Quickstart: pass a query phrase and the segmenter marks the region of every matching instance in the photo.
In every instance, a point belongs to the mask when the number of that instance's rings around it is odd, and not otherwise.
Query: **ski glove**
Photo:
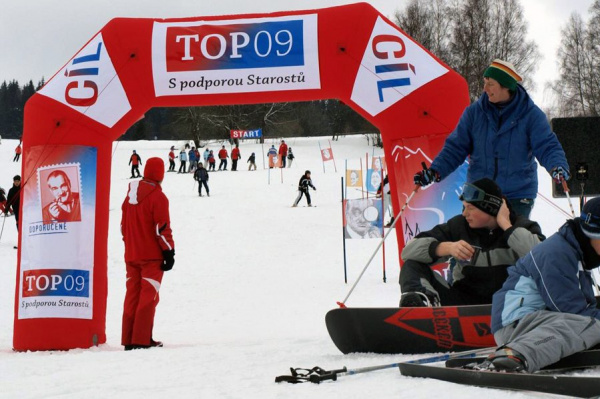
[[[419,185],[423,187],[428,185],[434,182],[440,182],[441,178],[438,172],[432,169],[426,167],[414,175],[414,184]]]
[[[161,266],[161,270],[166,271],[170,271],[173,267],[175,262],[174,258],[175,252],[173,248],[172,250],[168,250],[162,251],[163,257],[163,263]]]
[[[562,184],[562,180],[563,178],[566,182],[570,179],[570,175],[569,171],[560,166],[553,168],[550,173],[555,183],[559,185]]]

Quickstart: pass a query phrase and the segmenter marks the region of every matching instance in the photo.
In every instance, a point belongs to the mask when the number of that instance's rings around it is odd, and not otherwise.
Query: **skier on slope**
[[[204,186],[208,197],[209,195],[210,197],[208,184],[209,176],[208,172],[204,167],[204,166],[202,162],[201,161],[198,165],[198,169],[196,170],[194,174],[194,178],[198,183],[198,188],[199,196],[202,196],[202,186]]]
[[[303,195],[306,195],[307,203],[309,207],[312,207],[310,194],[309,191],[309,187],[312,187],[316,192],[316,187],[312,183],[311,176],[311,172],[308,170],[306,170],[299,180],[298,189],[299,192],[297,197],[292,206],[296,208]]]
[[[402,294],[399,307],[417,307],[429,304],[456,305],[491,304],[493,293],[501,287],[507,276],[507,268],[528,252],[545,238],[538,223],[517,215],[511,210],[500,189],[494,181],[485,178],[472,183],[466,183],[460,198],[464,207],[463,213],[452,218],[446,223],[435,226],[432,230],[420,233],[405,246],[401,255],[404,262],[400,274],[400,283]],[[459,261],[453,271],[452,286],[430,268],[434,265],[446,261],[451,255]]]
[[[141,177],[139,170],[139,166],[142,165],[142,161],[140,157],[136,152],[136,150],[133,150],[131,157],[130,155],[129,165],[131,165],[131,178],[134,178]]]
[[[497,370],[534,372],[567,356],[600,344],[600,309],[596,307],[591,270],[600,267],[600,198],[593,198],[584,205],[581,216],[568,221],[555,233],[508,269],[509,276],[501,289],[494,294],[492,308],[492,331],[499,348],[481,365],[472,367]]]
[[[433,161],[430,167],[416,173],[414,177],[414,183],[423,186],[439,181],[447,177],[469,157],[467,181],[471,182],[486,177],[495,180],[510,203],[512,209],[518,214],[529,217],[538,190],[537,167],[536,158],[542,166],[547,169],[557,184],[562,184],[562,179],[569,180],[570,176],[568,164],[562,147],[549,125],[546,116],[533,102],[524,88],[517,83],[523,80],[511,63],[496,59],[484,72],[484,92],[477,102],[466,108],[455,129],[447,138],[443,148]]]

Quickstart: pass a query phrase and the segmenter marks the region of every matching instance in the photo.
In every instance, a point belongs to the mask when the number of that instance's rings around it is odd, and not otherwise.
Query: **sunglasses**
[[[501,198],[487,193],[483,190],[469,183],[465,183],[463,186],[463,191],[459,198],[461,201],[470,202],[484,202],[500,207],[502,204],[502,200]]]
[[[590,213],[582,213],[581,216],[582,221],[586,224],[593,228],[600,228],[600,217],[593,215]]]

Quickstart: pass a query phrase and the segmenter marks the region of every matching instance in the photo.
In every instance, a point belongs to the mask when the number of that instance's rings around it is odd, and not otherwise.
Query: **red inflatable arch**
[[[314,10],[245,15],[172,19],[114,19],[92,38],[26,105],[23,141],[23,182],[15,308],[14,349],[18,351],[85,348],[106,342],[105,325],[107,290],[107,248],[111,153],[113,142],[152,107],[173,107],[314,100],[335,98],[343,101],[380,129],[393,190],[393,206],[397,212],[412,189],[412,174],[423,160],[401,153],[413,145],[430,154],[436,154],[468,103],[466,82],[369,5],[359,4]],[[56,218],[50,211],[55,198],[50,176],[60,175],[61,183],[76,194],[78,214]],[[400,248],[405,243],[399,233]]]

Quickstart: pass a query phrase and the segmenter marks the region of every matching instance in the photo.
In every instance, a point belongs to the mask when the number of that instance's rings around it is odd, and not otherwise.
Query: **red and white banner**
[[[365,2],[316,10],[260,14],[169,19],[114,18],[26,103],[24,116],[22,184],[24,188],[20,224],[13,343],[14,350],[59,350],[88,347],[106,342],[107,272],[112,145],[120,136],[152,107],[178,107],[306,101],[338,97],[380,130],[389,172],[393,206],[397,212],[413,188],[412,175],[416,169],[408,155],[394,151],[398,148],[427,148],[427,156],[434,157],[469,102],[466,82]],[[321,151],[324,162],[334,160],[330,145]],[[67,176],[71,194],[62,194],[59,189]],[[397,234],[399,251],[404,247],[403,234]],[[433,227],[419,219],[418,227],[423,230]],[[433,209],[432,203],[422,203],[421,209]],[[51,172],[64,171],[61,178]]]
[[[333,153],[331,149],[332,148],[322,148],[321,151],[322,161],[324,162],[328,161],[333,160]]]

